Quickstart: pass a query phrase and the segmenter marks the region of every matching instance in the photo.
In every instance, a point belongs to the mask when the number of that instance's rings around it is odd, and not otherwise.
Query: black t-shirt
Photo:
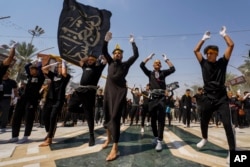
[[[2,79],[9,67],[10,66],[4,66],[2,62],[0,62],[0,85],[2,83]]]
[[[65,97],[66,87],[71,77],[69,74],[66,77],[54,75],[56,74],[50,71],[49,72],[47,75],[50,79],[51,81],[47,95],[47,98],[52,99],[55,101],[64,101]]]
[[[4,66],[2,62],[0,62],[0,98],[3,96],[4,92],[3,93],[3,88],[2,79],[8,69],[9,66]]]
[[[80,85],[95,85],[95,86],[97,85],[103,70],[105,66],[104,64],[99,64],[101,65],[90,65],[92,66],[87,65],[83,65],[82,69],[83,71],[82,77],[81,78]]]
[[[243,101],[243,105],[244,109],[250,109],[250,97],[248,97],[244,100]]]
[[[197,105],[199,106],[201,103],[203,94],[200,94],[198,93],[193,96],[196,100]]]
[[[228,61],[223,55],[223,57],[218,59],[215,63],[208,62],[207,60],[203,58],[201,62],[200,62],[204,84],[204,90],[209,93],[211,92],[224,90],[225,88],[226,71],[227,67]]]
[[[3,95],[11,95],[12,93],[12,89],[13,89],[17,88],[17,84],[16,81],[8,78],[7,80],[2,80],[3,88]]]
[[[96,107],[103,107],[103,103],[104,95],[96,95]]]
[[[143,98],[143,104],[147,105],[149,102],[149,96],[148,98],[149,94],[149,91],[145,91],[147,90],[143,91],[142,90]]]
[[[161,89],[165,90],[166,88],[165,78],[169,75],[175,72],[175,67],[173,67],[173,66],[166,70],[161,70],[157,72],[155,71],[151,71],[146,68],[148,67],[146,67],[144,62],[141,62],[140,67],[145,74],[147,76],[148,76],[151,90],[152,89]]]
[[[25,66],[25,67],[27,75],[27,79],[28,78],[26,86],[24,92],[23,96],[25,96],[25,98],[32,99],[38,99],[40,98],[40,94],[39,92],[43,84],[45,79],[44,75],[41,71],[41,67],[39,67],[38,71],[39,71],[37,76],[33,76],[30,74],[29,67],[31,64],[31,63]]]
[[[140,98],[140,96],[136,94],[131,91],[133,97],[133,101],[132,105],[135,106],[139,106]]]

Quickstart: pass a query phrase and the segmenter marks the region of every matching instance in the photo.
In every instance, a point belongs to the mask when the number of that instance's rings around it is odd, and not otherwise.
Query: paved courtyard
[[[44,129],[34,126],[29,142],[24,144],[6,143],[11,136],[11,130],[9,127],[5,133],[0,133],[0,166],[9,167],[95,167],[143,167],[189,167],[202,167],[211,166],[222,167],[227,166],[226,159],[228,152],[226,138],[223,127],[215,127],[215,125],[210,125],[209,132],[209,142],[201,149],[196,149],[196,144],[201,138],[200,128],[198,123],[192,123],[190,128],[186,128],[181,124],[174,121],[172,126],[166,126],[164,134],[164,139],[163,150],[160,152],[156,152],[151,142],[153,137],[150,127],[145,127],[145,132],[141,134],[139,126],[131,126],[123,125],[121,128],[121,136],[119,146],[120,155],[116,160],[109,162],[104,161],[111,148],[111,144],[107,149],[102,150],[101,146],[106,138],[105,131],[102,126],[98,125],[95,130],[96,146],[88,147],[88,129],[86,124],[80,125],[73,127],[61,127],[59,122],[55,137],[51,146],[41,148],[37,146],[43,141],[46,134]],[[244,128],[236,131],[237,148],[240,150],[250,150],[250,128]],[[22,126],[20,137],[22,137],[24,128]]]

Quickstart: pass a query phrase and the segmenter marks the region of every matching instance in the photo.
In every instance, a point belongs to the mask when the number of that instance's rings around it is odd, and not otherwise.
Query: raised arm
[[[229,36],[229,35],[226,34],[226,28],[227,27],[223,26],[220,32],[220,34],[224,39],[227,45],[227,47],[224,53],[225,58],[228,60],[230,59],[234,46],[234,42],[232,40]]]
[[[200,41],[199,41],[194,50],[194,53],[198,61],[201,62],[201,61],[203,57],[201,52],[200,51],[201,48],[205,42],[205,40],[209,39],[210,37],[210,32],[208,31],[207,30]]]
[[[172,66],[173,68],[174,66],[170,60],[168,59],[166,54],[161,55],[163,56],[164,60],[168,65],[171,69]]]
[[[108,43],[112,38],[112,33],[111,32],[107,32],[105,36],[105,39],[103,45],[102,52],[108,63],[109,63],[113,60],[109,53],[108,52]]]
[[[65,60],[62,60],[62,76],[66,77],[67,75],[67,66]]]
[[[3,60],[3,65],[6,66],[10,65],[13,59],[14,59],[15,53],[15,47],[12,47],[10,50],[8,57]]]
[[[129,40],[132,45],[133,52],[133,56],[130,57],[127,62],[128,62],[128,64],[132,65],[136,60],[139,56],[139,52],[135,42],[134,40],[134,36],[132,35],[130,35],[130,40]]]
[[[147,56],[143,62],[146,64],[148,61],[152,59],[155,54],[156,53],[152,53],[148,56]]]
[[[148,70],[148,68],[144,65],[150,60],[150,58],[151,60],[154,55],[154,53],[153,53],[149,55],[145,60],[140,63],[140,67],[144,73],[145,75],[149,76],[151,72],[152,71]]]

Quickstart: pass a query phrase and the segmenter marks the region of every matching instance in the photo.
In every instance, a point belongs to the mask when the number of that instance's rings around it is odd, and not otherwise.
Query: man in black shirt
[[[15,110],[12,122],[12,138],[8,141],[11,142],[17,142],[18,144],[25,143],[27,142],[32,130],[36,112],[37,112],[38,103],[40,98],[40,94],[39,91],[44,82],[45,78],[43,73],[42,72],[41,68],[41,64],[40,62],[37,64],[32,64],[30,63],[25,66],[25,68],[28,80],[23,93],[18,100]],[[18,138],[21,126],[22,121],[24,116],[25,118],[25,130],[24,135],[22,139],[18,141]]]
[[[101,125],[102,122],[104,117],[103,108],[103,98],[104,100],[103,90],[100,88],[99,88],[96,95],[96,99],[94,100],[96,100],[95,105],[95,120],[97,125],[98,123],[99,121]]]
[[[201,104],[203,93],[203,89],[204,88],[200,87],[199,86],[198,91],[193,97],[195,100],[197,109],[196,107],[196,116],[197,116],[199,121],[200,121],[201,113],[200,109],[201,111]]]
[[[10,105],[11,100],[12,88],[9,89],[5,87],[8,87],[12,85],[15,90],[16,91],[17,85],[18,84],[11,81],[10,80],[8,76],[10,72],[6,71],[10,68],[9,67],[13,60],[15,55],[15,47],[12,47],[10,50],[8,57],[6,58],[1,62],[0,63],[0,126],[1,132],[5,132],[6,130],[6,126],[8,122],[9,111]],[[17,91],[16,93],[15,91],[15,96],[17,96]],[[3,77],[5,78],[3,83]],[[11,84],[7,83],[10,82],[11,82]],[[12,84],[13,83],[15,84]]]
[[[2,78],[2,96],[0,100],[0,126],[1,132],[5,132],[6,131],[6,127],[8,123],[9,111],[11,102],[11,98],[12,92],[14,92],[14,96],[17,97],[18,97],[17,86],[17,82],[14,80],[9,78],[9,71],[7,71]]]
[[[137,126],[139,119],[140,105],[140,101],[141,93],[139,92],[139,88],[133,88],[132,90],[131,88],[131,93],[133,98],[131,111],[130,112],[130,125],[131,127],[133,125],[134,117],[136,122],[136,126]]]
[[[180,101],[181,107],[180,109],[182,110],[183,118],[183,123],[185,126],[186,127],[190,127],[191,117],[192,102],[191,91],[190,89],[186,89],[186,91],[184,95],[182,96]]]
[[[43,143],[39,145],[39,147],[43,147],[48,146],[52,144],[52,138],[53,138],[56,131],[58,115],[62,112],[62,108],[64,104],[65,100],[65,97],[66,87],[71,77],[67,72],[67,67],[65,61],[63,60],[62,62],[58,62],[56,66],[56,70],[54,72],[50,71],[50,65],[42,67],[43,73],[51,80],[43,110],[43,119],[45,127],[47,134]]]
[[[141,133],[144,133],[144,130],[145,120],[147,116],[147,126],[148,126],[150,118],[149,109],[149,100],[150,88],[150,84],[147,84],[145,90],[141,90],[143,99],[141,114]]]
[[[102,73],[103,69],[105,68],[106,62],[103,56],[99,56],[98,60],[97,61],[97,57],[93,55],[89,55],[89,56],[82,59],[79,63],[82,68],[83,71],[80,83],[80,87],[76,89],[72,95],[69,100],[68,109],[68,111],[73,113],[75,112],[79,112],[84,113],[86,119],[88,123],[90,137],[89,142],[89,146],[91,146],[95,145],[94,130],[94,113],[96,96],[96,92],[98,87],[97,85]],[[82,108],[80,112],[79,110],[79,106],[82,105]]]
[[[204,50],[204,54],[206,55],[206,60],[203,56],[200,50],[206,40],[210,38],[210,32],[205,32],[202,39],[199,41],[194,50],[194,53],[201,67],[204,85],[204,93],[201,104],[202,108],[201,109],[201,125],[202,139],[197,145],[198,149],[202,147],[207,143],[208,135],[208,127],[209,121],[214,111],[219,112],[222,118],[223,125],[225,130],[230,151],[234,151],[236,146],[234,133],[232,128],[231,117],[229,106],[229,102],[225,85],[226,73],[227,66],[233,50],[234,44],[230,37],[226,33],[226,28],[227,27],[223,26],[220,32],[220,34],[224,39],[227,45],[226,49],[223,56],[217,60],[219,49],[216,45],[211,45],[207,46]],[[227,161],[229,164],[229,155]]]
[[[166,106],[165,93],[166,85],[165,78],[169,75],[175,72],[175,68],[172,63],[167,57],[164,53],[163,57],[165,62],[169,67],[169,69],[161,70],[161,61],[159,60],[155,60],[153,64],[154,70],[152,71],[148,70],[148,69],[145,65],[154,55],[154,53],[151,53],[142,63],[141,61],[140,67],[145,74],[149,79],[150,88],[151,92],[151,99],[149,103],[149,111],[151,115],[151,125],[154,137],[153,144],[156,144],[156,148],[155,146],[156,151],[161,151],[162,149],[163,132],[164,132],[165,123],[166,111],[165,113]],[[158,121],[158,126],[157,124]]]

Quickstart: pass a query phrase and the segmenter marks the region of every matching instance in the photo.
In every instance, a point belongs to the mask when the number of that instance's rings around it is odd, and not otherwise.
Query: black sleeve
[[[103,45],[102,52],[108,63],[109,65],[113,60],[109,53],[108,52],[108,42],[104,41]]]
[[[144,62],[141,62],[140,64],[140,68],[141,68],[145,75],[149,76],[151,72],[151,71],[146,68],[148,67],[146,67]]]

